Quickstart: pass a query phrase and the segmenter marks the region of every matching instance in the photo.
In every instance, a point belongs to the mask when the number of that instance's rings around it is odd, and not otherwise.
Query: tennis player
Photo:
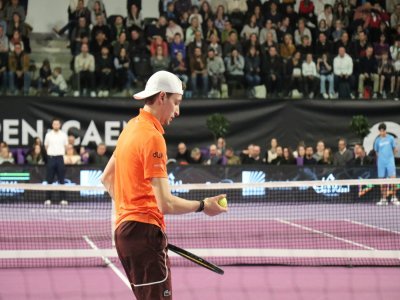
[[[176,75],[166,71],[160,71],[153,74],[147,82],[144,91],[134,95],[135,99],[144,101],[144,105],[138,116],[130,120],[119,137],[116,148],[104,171],[102,182],[115,201],[116,215],[115,243],[119,258],[131,283],[133,292],[138,300],[172,299],[170,264],[167,252],[167,238],[165,232],[166,226],[164,220],[164,214],[182,214],[194,212],[203,212],[210,216],[215,216],[228,210],[218,205],[218,200],[226,196],[220,195],[197,201],[190,201],[172,195],[169,188],[166,168],[167,152],[163,126],[169,125],[180,114],[179,107],[182,101],[183,85]]]
[[[395,141],[392,135],[388,135],[386,131],[387,128],[385,123],[381,123],[378,127],[379,133],[379,137],[375,141],[374,145],[374,149],[377,155],[377,160],[378,178],[384,178],[388,177],[391,178],[396,178],[396,173],[395,162],[396,146]],[[381,185],[381,199],[376,205],[387,205],[388,203],[387,198],[390,191],[388,185]],[[400,205],[400,203],[396,196],[396,187],[392,186],[392,192],[391,202],[395,205]]]

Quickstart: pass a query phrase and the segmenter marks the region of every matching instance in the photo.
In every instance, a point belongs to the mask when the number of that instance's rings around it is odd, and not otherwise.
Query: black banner
[[[314,146],[319,139],[323,139],[327,145],[336,148],[337,138],[342,136],[351,141],[358,139],[348,126],[353,115],[365,115],[369,120],[372,130],[366,150],[371,146],[378,133],[375,129],[380,122],[385,121],[391,124],[388,131],[397,137],[400,137],[400,102],[390,101],[345,101],[305,100],[299,101],[289,100],[183,100],[180,115],[166,130],[166,136],[170,157],[174,157],[176,146],[182,140],[191,148],[195,146],[208,147],[214,140],[206,125],[206,118],[213,113],[221,113],[230,121],[231,125],[227,138],[228,144],[238,150],[245,148],[251,143],[259,144],[264,151],[268,142],[272,137],[276,137],[281,145],[295,148],[299,141],[303,141]],[[60,117],[64,123],[64,130],[72,132],[79,137],[78,141],[85,146],[95,143],[104,142],[110,147],[114,147],[119,134],[128,120],[137,115],[142,102],[128,99],[104,99],[37,97],[1,97],[0,102],[0,140],[4,140],[12,147],[28,147],[36,135],[43,138],[50,125],[52,117]]]

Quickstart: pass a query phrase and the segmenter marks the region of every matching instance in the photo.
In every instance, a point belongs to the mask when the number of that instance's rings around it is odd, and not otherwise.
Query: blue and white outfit
[[[394,137],[388,134],[384,137],[379,136],[375,141],[374,146],[375,151],[378,155],[377,165],[378,173],[379,178],[391,177],[395,177],[396,173],[394,153],[394,149],[396,148],[396,143]]]

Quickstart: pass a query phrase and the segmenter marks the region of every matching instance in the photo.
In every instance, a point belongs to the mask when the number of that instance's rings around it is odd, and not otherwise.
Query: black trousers
[[[62,155],[58,156],[48,156],[47,161],[46,169],[47,173],[46,175],[47,183],[51,185],[54,181],[56,176],[59,184],[64,184],[65,178],[65,169],[64,160]],[[49,199],[52,199],[55,195],[54,196],[52,192],[47,192],[46,196],[48,200]],[[62,198],[57,200],[62,200],[65,196],[65,192],[60,192],[58,197]]]

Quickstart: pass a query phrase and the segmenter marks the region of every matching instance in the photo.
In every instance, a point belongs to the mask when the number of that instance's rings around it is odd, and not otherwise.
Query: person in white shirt
[[[61,130],[61,120],[55,117],[52,121],[52,130],[48,131],[45,136],[44,144],[46,149],[47,155],[47,165],[46,163],[47,171],[47,184],[53,184],[56,175],[59,184],[64,184],[65,174],[64,156],[68,142],[68,138],[66,134]],[[47,200],[45,202],[46,205],[50,205],[52,193],[47,193]],[[64,205],[68,204],[67,201],[63,199],[60,204]],[[64,194],[60,192],[60,197],[63,198]]]
[[[309,97],[311,99],[313,99],[316,92],[319,84],[319,80],[316,65],[314,61],[313,62],[313,57],[311,53],[306,54],[306,60],[303,62],[302,67],[302,72],[304,85],[304,89],[305,95]]]
[[[351,91],[353,84],[352,73],[353,75],[353,61],[351,57],[346,53],[345,47],[340,47],[338,50],[338,56],[335,57],[333,64],[334,72],[335,90],[339,92],[339,98],[349,98],[347,97],[355,98]]]
[[[81,53],[75,57],[74,63],[75,73],[77,77],[77,82],[78,90],[74,91],[74,96],[79,97],[84,89],[89,89],[91,98],[97,96],[94,90],[95,84],[94,70],[95,72],[95,60],[93,55],[89,53],[89,46],[86,44],[82,44],[81,49]]]
[[[67,84],[62,74],[62,70],[60,67],[56,67],[53,71],[52,77],[50,78],[51,82],[51,84],[49,89],[49,93],[57,95],[61,97],[64,96],[67,91]]]

